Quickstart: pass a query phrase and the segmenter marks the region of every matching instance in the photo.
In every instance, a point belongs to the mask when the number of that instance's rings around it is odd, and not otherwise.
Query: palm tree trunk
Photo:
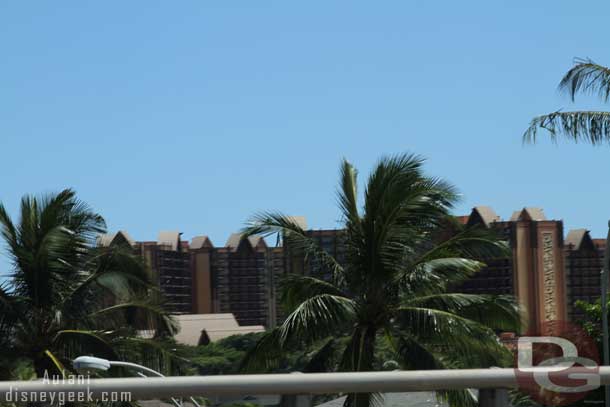
[[[344,358],[344,368],[349,368],[345,370],[365,372],[366,371],[374,371],[373,367],[375,344],[377,328],[372,326],[357,326],[353,333],[351,342],[346,351],[347,355],[349,359],[348,366],[345,366],[346,359]],[[345,404],[346,407],[370,407],[371,403],[372,394],[368,393],[353,393],[348,395]]]
[[[40,357],[33,359],[33,365],[35,373],[37,378],[44,378],[46,372],[50,377],[52,373],[48,371],[48,364],[46,358],[38,358]]]

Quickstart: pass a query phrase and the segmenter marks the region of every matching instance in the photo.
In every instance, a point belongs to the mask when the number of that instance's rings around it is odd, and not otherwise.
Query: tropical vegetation
[[[581,141],[595,145],[606,142],[610,142],[610,112],[585,110],[564,112],[559,110],[554,112],[536,117],[532,119],[530,125],[523,135],[523,141],[530,143],[535,143],[539,129],[547,130],[554,142],[560,137],[577,142]],[[587,59],[576,59],[574,66],[565,74],[559,85],[559,89],[567,93],[574,102],[577,94],[594,95],[600,98],[602,102],[607,103],[610,97],[610,69]]]
[[[63,374],[71,369],[70,360],[76,356],[89,354],[101,357],[145,362],[149,365],[167,365],[168,355],[156,342],[137,335],[137,331],[146,330],[156,336],[173,333],[176,327],[159,302],[159,298],[144,265],[130,246],[116,244],[105,247],[96,244],[96,237],[105,231],[104,219],[76,197],[74,191],[67,189],[55,194],[40,197],[26,196],[21,200],[19,219],[13,220],[4,206],[0,203],[0,234],[4,242],[12,266],[0,289],[0,380]]]
[[[485,266],[482,260],[506,255],[507,246],[492,232],[482,227],[466,227],[454,221],[449,212],[459,198],[456,189],[446,181],[426,175],[423,170],[423,160],[417,156],[406,154],[380,159],[368,178],[361,203],[357,188],[357,171],[349,162],[343,161],[340,171],[338,202],[343,224],[341,238],[345,247],[344,258],[341,262],[322,249],[294,219],[281,213],[267,212],[256,214],[244,230],[245,234],[279,235],[291,249],[302,251],[308,262],[316,263],[322,272],[318,275],[289,275],[282,282],[282,303],[288,316],[280,326],[264,334],[244,360],[243,367],[245,371],[267,371],[274,368],[285,353],[292,349],[315,348],[315,354],[311,356],[319,368],[328,371],[369,371],[387,368],[418,369],[461,368],[504,366],[511,360],[508,350],[499,342],[494,330],[519,331],[519,311],[513,298],[505,296],[462,294],[454,290]],[[453,405],[472,405],[476,402],[467,390],[441,393]],[[381,396],[374,394],[349,394],[346,404],[359,407],[373,405]]]

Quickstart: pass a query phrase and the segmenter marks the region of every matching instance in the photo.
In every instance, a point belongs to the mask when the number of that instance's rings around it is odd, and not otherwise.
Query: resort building
[[[99,245],[127,244],[133,247],[149,266],[154,281],[158,283],[168,309],[177,314],[193,314],[232,313],[239,325],[273,327],[286,317],[280,303],[280,281],[285,274],[311,275],[327,280],[333,277],[318,261],[305,257],[303,251],[288,242],[271,248],[260,236],[246,238],[238,234],[231,235],[223,247],[215,247],[207,236],[197,236],[190,242],[181,240],[179,232],[161,232],[157,241],[135,242],[124,230],[114,234],[101,236],[98,240]],[[504,220],[489,207],[477,205],[468,215],[455,217],[457,225],[447,225],[447,236],[455,232],[455,228],[479,226],[495,231],[509,243],[510,249],[509,255],[501,258],[485,259],[487,266],[464,284],[453,289],[457,292],[484,294],[506,294],[516,296],[523,307],[523,332],[536,333],[545,320],[573,320],[583,317],[582,313],[575,304],[578,300],[593,301],[600,297],[600,274],[604,253],[605,240],[593,239],[586,229],[571,230],[564,238],[563,221],[546,219],[543,209],[527,207],[513,213],[509,219]],[[344,263],[345,249],[342,239],[343,230],[307,230],[308,235],[316,240],[321,247],[340,262]],[[306,218],[294,216],[293,220],[306,230]]]

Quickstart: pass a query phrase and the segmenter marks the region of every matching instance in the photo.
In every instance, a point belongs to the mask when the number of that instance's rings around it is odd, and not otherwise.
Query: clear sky
[[[542,206],[549,218],[565,219],[566,228],[585,227],[602,237],[610,211],[607,176],[610,172],[610,148],[565,143],[522,146],[521,136],[532,116],[562,108],[597,107],[591,100],[574,105],[555,88],[575,57],[589,57],[603,64],[610,64],[610,6],[607,1],[576,8],[574,1],[533,2],[335,1],[95,1],[76,0],[46,2],[4,1],[0,6],[0,199],[15,215],[21,195],[72,188],[107,219],[110,230],[125,229],[137,240],[155,240],[159,230],[180,230],[186,238],[205,233],[219,246],[256,210],[273,209],[307,217],[311,228],[333,228],[339,219],[334,196],[340,159],[346,156],[366,175],[380,155],[411,151],[427,157],[427,170],[456,184],[465,196],[455,213],[466,213],[477,204],[491,205],[504,218],[523,206]]]

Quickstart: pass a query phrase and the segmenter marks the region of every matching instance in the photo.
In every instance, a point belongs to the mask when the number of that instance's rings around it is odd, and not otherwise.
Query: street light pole
[[[610,366],[610,351],[608,319],[608,300],[607,298],[609,281],[610,265],[610,220],[608,223],[608,230],[604,254],[603,267],[601,274],[601,299],[602,321],[602,334],[603,356],[603,362],[604,366]],[[610,407],[610,386],[606,385],[604,388],[605,407]]]

